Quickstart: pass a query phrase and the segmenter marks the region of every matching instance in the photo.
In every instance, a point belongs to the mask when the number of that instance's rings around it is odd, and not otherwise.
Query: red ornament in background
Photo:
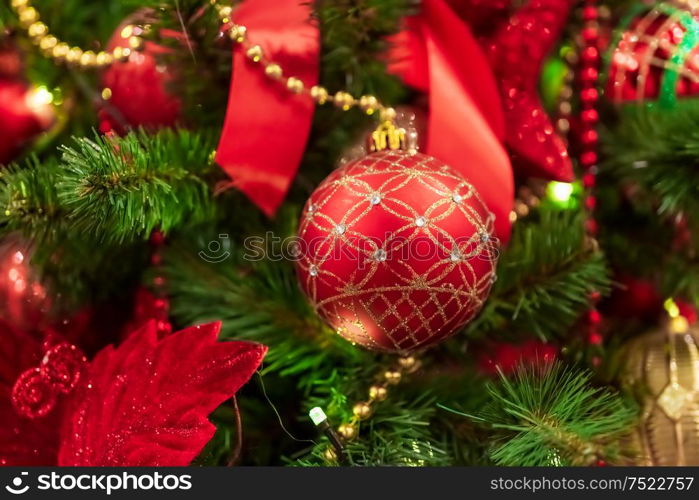
[[[11,41],[0,39],[0,80],[17,80],[21,78],[23,67],[22,57],[20,53]]]
[[[614,278],[620,284],[614,290],[605,308],[613,315],[622,318],[637,318],[643,320],[655,320],[662,311],[663,300],[653,283],[651,281],[634,277],[629,275],[621,275]]]
[[[108,44],[108,51],[120,47],[130,49],[131,53],[126,61],[116,62],[106,69],[102,77],[102,86],[110,91],[102,94],[110,96],[101,114],[102,122],[99,128],[104,132],[112,130],[122,134],[130,127],[142,127],[153,129],[175,125],[180,115],[181,101],[169,91],[168,87],[173,80],[172,70],[158,62],[157,57],[168,52],[168,49],[147,40],[142,49],[137,51],[130,48],[129,37],[141,28],[133,26],[127,22],[119,27]],[[172,32],[171,37],[175,38],[179,35]]]
[[[343,337],[370,349],[392,352],[405,352],[431,345],[453,334],[477,313],[487,297],[494,278],[498,241],[493,235],[494,218],[472,185],[460,175],[433,157],[401,151],[380,151],[341,167],[322,182],[308,200],[300,222],[297,270],[301,286],[321,317]]]
[[[137,289],[134,294],[134,300],[132,316],[129,322],[124,329],[124,332],[131,332],[141,327],[150,321],[155,321],[158,334],[162,336],[172,333],[172,326],[169,320],[169,302],[165,288],[166,278],[159,273],[150,281],[150,289],[144,286]],[[151,234],[150,243],[152,251],[150,262],[153,269],[160,270],[163,262],[162,250],[165,244],[165,236],[161,231],[157,230]]]
[[[543,107],[538,92],[539,79],[544,59],[552,49],[566,23],[572,2],[568,0],[530,0],[526,5],[515,12],[492,36],[484,40],[486,52],[499,84],[504,107],[506,130],[506,142],[513,154],[513,160],[525,175],[567,182],[574,180],[572,165],[563,139],[557,135],[552,124]]]
[[[0,317],[0,466],[21,466],[54,464],[58,443],[58,422],[52,418],[29,419],[16,412],[11,396],[14,387],[21,374],[32,367],[37,367],[41,360],[41,345],[30,335],[9,325]]]
[[[21,81],[0,79],[0,164],[6,164],[13,160],[17,154],[43,131],[49,128],[54,119],[54,111],[48,100],[46,90],[33,88]]]
[[[35,273],[29,265],[29,246],[20,242],[15,237],[0,243],[0,318],[12,326],[27,331],[32,331],[47,326],[47,317],[51,304],[46,288],[37,278]]]
[[[531,340],[518,344],[509,344],[505,343],[488,345],[488,352],[481,355],[478,362],[480,369],[484,374],[491,375],[496,375],[499,371],[505,374],[511,374],[520,366],[551,363],[557,359],[558,355],[558,348],[551,344],[546,343],[539,340]]]
[[[699,94],[699,44],[693,35],[699,28],[699,17],[678,2],[676,7],[671,3],[666,2],[658,5],[632,20],[628,26],[621,34],[617,44],[612,52],[606,89],[606,95],[614,102],[653,100],[658,98],[665,99],[673,99],[677,96],[690,96]],[[663,87],[663,81],[669,71],[678,73],[675,85]]]

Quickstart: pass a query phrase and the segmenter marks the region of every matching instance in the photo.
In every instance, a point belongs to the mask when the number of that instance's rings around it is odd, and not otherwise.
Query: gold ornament
[[[220,20],[232,41],[241,45],[247,57],[254,62],[263,63],[265,72],[272,79],[282,81],[287,90],[295,94],[303,94],[311,97],[315,103],[322,105],[329,101],[346,112],[355,106],[361,109],[370,116],[378,111],[382,120],[393,120],[395,116],[395,109],[384,106],[374,95],[366,95],[356,98],[347,92],[339,91],[331,96],[327,89],[319,85],[315,85],[307,89],[301,80],[293,76],[283,79],[284,72],[282,67],[266,58],[264,50],[261,46],[248,43],[247,35],[247,27],[243,25],[232,23],[231,17],[233,12],[232,6],[226,5],[220,5],[217,0],[210,0],[210,4],[214,7]],[[20,3],[24,0],[16,0]]]
[[[642,453],[636,465],[659,466],[699,466],[699,327],[690,328],[685,319],[680,316],[674,318],[663,327],[633,340],[627,345],[623,381],[626,386],[632,389],[642,407],[642,415],[633,442]]]
[[[337,91],[333,99],[336,106],[341,108],[346,111],[350,109],[355,103],[355,101],[352,95],[346,92],[342,91]]]

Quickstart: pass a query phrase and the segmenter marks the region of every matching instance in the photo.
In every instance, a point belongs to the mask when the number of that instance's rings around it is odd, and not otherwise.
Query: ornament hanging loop
[[[369,139],[369,150],[372,152],[387,150],[402,150],[412,154],[418,153],[418,135],[416,130],[412,127],[408,128],[398,127],[392,119],[385,119],[371,135]]]

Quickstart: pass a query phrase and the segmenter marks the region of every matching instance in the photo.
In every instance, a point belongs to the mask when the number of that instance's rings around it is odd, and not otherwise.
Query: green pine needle
[[[673,214],[683,210],[692,213],[699,211],[699,102],[692,100],[683,100],[681,105],[672,110],[662,109],[652,106],[629,106],[623,110],[618,124],[604,136],[604,148],[607,158],[601,167],[603,172],[612,176],[618,181],[635,183],[657,199],[657,214]]]
[[[153,136],[143,132],[132,133],[122,138],[95,137],[94,141],[86,138],[76,139],[74,147],[64,146],[62,159],[64,172],[58,184],[58,196],[74,227],[105,241],[125,241],[147,238],[154,229],[158,228],[165,232],[181,225],[212,217],[214,212],[211,191],[204,178],[211,171],[210,156],[214,148],[212,136],[181,131],[162,130]]]
[[[467,330],[473,335],[479,336],[493,330],[535,333],[544,339],[561,336],[575,322],[589,305],[589,294],[593,289],[607,294],[610,286],[609,274],[602,255],[587,245],[580,214],[574,212],[542,211],[539,219],[521,222],[516,226],[512,237],[500,260],[497,270],[498,279],[480,316]]]
[[[600,459],[613,460],[619,456],[619,440],[629,432],[636,416],[635,410],[627,406],[619,396],[607,390],[594,388],[590,385],[591,377],[589,373],[566,368],[560,363],[521,369],[512,379],[502,376],[498,382],[487,385],[492,402],[479,415],[493,430],[497,438],[489,452],[491,458],[497,465],[520,466],[591,465]]]

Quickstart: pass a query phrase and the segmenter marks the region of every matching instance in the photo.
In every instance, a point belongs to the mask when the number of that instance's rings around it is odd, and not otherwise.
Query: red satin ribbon
[[[508,155],[502,143],[505,128],[500,98],[494,77],[485,57],[469,29],[442,0],[423,0],[421,13],[406,20],[406,29],[393,38],[393,48],[389,56],[391,60],[389,68],[409,85],[429,94],[429,117],[426,153],[438,158],[462,173],[477,189],[496,218],[495,227],[497,236],[503,241],[508,241],[510,230],[509,215],[511,211],[514,194],[513,172]]]
[[[514,192],[512,168],[502,142],[505,128],[500,99],[490,67],[469,29],[442,0],[423,0],[421,14],[408,19],[405,30],[394,38],[390,69],[410,85],[429,94],[430,117],[426,152],[451,165],[471,181],[496,217],[496,234],[503,242],[509,238],[510,225],[509,218]],[[307,96],[291,95],[282,86],[273,83],[239,51],[235,51],[233,75],[226,119],[215,159],[233,179],[234,185],[241,190],[269,216],[273,215],[282,201],[295,174],[308,137],[314,106]],[[255,0],[243,3],[234,13],[234,22],[248,26],[250,41],[261,45],[270,59],[281,64],[286,73],[300,77],[307,86],[317,83],[319,52],[318,29],[308,22],[311,10],[308,4],[301,4],[296,0]]]
[[[260,66],[245,57],[244,51],[234,49],[233,74],[225,122],[217,150],[216,161],[233,180],[233,185],[242,191],[270,217],[274,214],[284,198],[300,162],[310,130],[315,105],[308,96],[291,94],[281,85],[269,80]],[[248,0],[235,9],[233,21],[248,27],[248,38],[251,43],[260,45],[269,59],[281,65],[286,74],[300,78],[307,87],[317,84],[319,59],[319,35],[317,27],[310,22],[311,10],[310,4],[301,0]]]

